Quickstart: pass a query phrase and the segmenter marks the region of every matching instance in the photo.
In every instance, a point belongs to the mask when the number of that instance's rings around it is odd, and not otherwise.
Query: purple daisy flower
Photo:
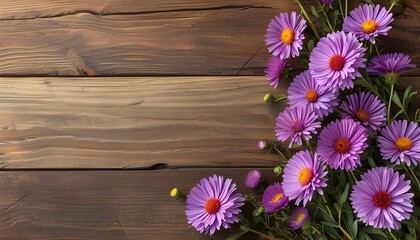
[[[232,179],[227,178],[226,180],[221,176],[213,175],[212,177],[202,179],[190,192],[186,200],[186,214],[188,219],[188,223],[197,229],[201,234],[203,232],[212,234],[223,226],[225,229],[230,228],[230,224],[240,221],[237,216],[241,211],[240,207],[244,205],[245,200],[241,194],[236,192],[236,185],[232,183]]]
[[[349,16],[344,19],[343,28],[343,32],[350,32],[354,34],[361,40],[369,40],[373,44],[375,44],[375,38],[379,35],[387,35],[387,33],[392,27],[388,25],[393,21],[392,14],[384,7],[381,8],[379,5],[374,6],[366,4],[356,8],[350,12]]]
[[[315,111],[316,114],[321,118],[328,115],[329,113],[333,112],[333,107],[338,106],[338,101],[337,96],[338,92],[319,84],[315,80],[312,76],[311,72],[307,70],[297,76],[296,76],[294,80],[288,89],[288,100],[292,107],[305,106]]]
[[[286,59],[290,57],[294,57],[299,56],[299,52],[302,48],[304,36],[303,32],[306,27],[306,22],[303,18],[302,20],[300,15],[295,12],[292,12],[289,17],[288,13],[281,13],[273,19],[271,21],[268,27],[265,41],[269,51],[275,56],[278,56],[282,59]]]
[[[399,121],[394,121],[388,126],[381,130],[381,134],[383,135],[378,137],[378,141],[380,149],[381,154],[384,159],[391,159],[391,162],[395,162],[399,164],[404,161],[409,166],[413,163],[416,167],[419,161],[420,163],[420,129],[417,123],[413,122],[409,122],[406,120],[397,120]]]
[[[270,213],[275,212],[281,209],[287,205],[289,201],[287,196],[285,195],[284,194],[282,187],[280,183],[274,183],[274,184],[267,187],[263,194],[262,203],[262,205],[266,212]]]
[[[333,3],[334,0],[321,0],[321,3],[324,4],[329,4]]]
[[[400,228],[400,223],[402,220],[410,218],[410,213],[413,212],[413,207],[411,199],[414,195],[413,193],[409,193],[410,187],[410,181],[404,181],[405,174],[400,176],[398,172],[386,167],[379,167],[368,171],[368,172],[361,175],[361,180],[353,188],[350,198],[353,209],[362,222],[375,228],[387,228],[388,230]]]
[[[296,208],[292,214],[290,221],[290,227],[295,230],[299,228],[305,223],[309,221],[309,214],[307,209],[305,208],[299,207],[301,208]]]
[[[368,145],[366,142],[367,140],[367,136],[366,129],[357,122],[352,119],[342,119],[331,123],[322,130],[319,137],[317,151],[323,161],[324,161],[333,169],[350,170],[354,170],[357,166],[361,165],[360,159],[360,155]]]
[[[390,53],[386,54],[382,54],[374,57],[370,62],[367,68],[367,72],[374,75],[384,76],[391,75],[399,75],[406,72],[408,69],[417,67],[415,66],[417,65],[411,64],[411,59],[408,55],[401,53]]]
[[[372,132],[375,131],[385,124],[386,118],[386,107],[384,103],[376,96],[370,93],[362,92],[359,94],[355,93],[346,97],[347,100],[342,103],[341,109],[345,118],[351,118],[361,123],[367,130]]]
[[[361,75],[358,71],[358,68],[365,67],[364,63],[366,60],[363,56],[366,49],[362,47],[362,43],[358,41],[356,37],[352,33],[334,32],[321,39],[310,55],[310,59],[309,68],[313,76],[318,82],[320,85],[324,85],[330,88],[341,88],[341,89],[354,87],[353,79],[357,77],[361,77]]]
[[[250,171],[249,171],[246,177],[245,182],[246,186],[251,189],[253,189],[257,187],[261,179],[261,171],[256,170],[252,170]]]
[[[290,138],[289,148],[292,147],[293,143],[300,145],[302,144],[302,138],[308,140],[312,138],[311,133],[315,134],[317,133],[316,129],[321,127],[321,122],[317,121],[318,117],[314,112],[314,111],[308,108],[300,106],[301,107],[286,108],[284,112],[280,113],[276,121],[276,126],[275,130],[277,139],[281,141],[285,141]]]
[[[296,199],[296,206],[303,200],[303,206],[305,206],[307,202],[311,200],[315,191],[317,191],[321,196],[323,193],[322,188],[327,186],[326,181],[328,180],[324,177],[327,175],[326,166],[322,166],[317,153],[313,154],[307,150],[305,151],[301,151],[295,154],[288,162],[284,170],[282,186],[284,190],[284,193],[288,196],[290,200]]]
[[[287,60],[283,60],[276,56],[272,56],[269,60],[266,66],[265,71],[265,75],[266,79],[271,83],[269,84],[275,88],[277,88],[282,71],[286,68],[287,64]]]

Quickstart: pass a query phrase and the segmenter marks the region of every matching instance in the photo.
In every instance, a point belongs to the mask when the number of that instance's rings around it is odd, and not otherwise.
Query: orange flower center
[[[378,25],[376,21],[372,20],[368,20],[362,23],[362,29],[364,33],[369,34],[374,32],[378,29]]]
[[[271,203],[275,203],[282,199],[284,197],[283,193],[279,193],[275,194],[270,202]]]
[[[303,131],[304,127],[304,126],[303,122],[299,119],[295,120],[293,123],[292,121],[291,128],[295,133]]]
[[[281,41],[285,44],[287,45],[291,45],[294,39],[294,34],[293,30],[289,28],[286,28],[282,31],[281,36]]]
[[[205,211],[210,214],[214,214],[218,212],[220,208],[221,204],[220,200],[219,200],[215,198],[209,198],[206,203],[205,206]]]
[[[350,143],[348,139],[344,138],[339,138],[335,143],[335,149],[338,153],[342,154],[347,153],[350,148]]]
[[[302,168],[298,174],[298,179],[301,185],[304,186],[310,182],[312,180],[313,176],[313,172],[308,168]]]
[[[295,220],[295,224],[300,224],[304,218],[305,217],[305,213],[303,212],[299,212],[296,217]]]
[[[317,101],[318,97],[318,95],[316,91],[314,90],[309,90],[306,95],[306,98],[309,102],[313,103]]]
[[[374,205],[379,208],[387,208],[391,205],[392,201],[390,194],[386,192],[378,192],[374,195],[373,199]]]
[[[329,61],[329,66],[332,71],[339,71],[343,69],[344,68],[345,60],[343,56],[337,54],[332,56]]]
[[[363,122],[367,122],[369,119],[369,114],[363,109],[358,109],[356,112],[356,116],[359,121]]]
[[[398,150],[402,152],[403,151],[410,150],[412,147],[412,142],[409,138],[405,137],[401,137],[396,140],[395,145]]]

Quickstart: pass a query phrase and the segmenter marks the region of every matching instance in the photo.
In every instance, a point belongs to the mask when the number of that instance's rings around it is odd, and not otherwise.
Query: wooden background
[[[207,239],[186,224],[184,204],[169,198],[169,190],[174,186],[186,192],[201,178],[217,173],[233,178],[243,191],[243,179],[249,169],[263,169],[266,176],[272,177],[271,169],[278,159],[258,151],[255,145],[258,140],[273,138],[274,121],[279,109],[264,103],[261,97],[272,90],[262,75],[264,66],[269,56],[264,44],[265,30],[271,18],[281,11],[297,10],[293,1],[265,0],[141,0],[2,0],[0,7],[0,188],[0,239]],[[410,54],[416,64],[420,65],[419,35],[420,29],[419,0],[406,0],[407,7],[403,13],[397,15],[388,38],[383,39],[388,51],[401,50]],[[419,70],[409,72],[403,80],[402,86],[412,85],[420,91]],[[282,85],[278,92],[285,92],[287,86]],[[226,235],[219,234],[212,239],[219,239]],[[395,13],[400,13],[402,8],[394,8]]]

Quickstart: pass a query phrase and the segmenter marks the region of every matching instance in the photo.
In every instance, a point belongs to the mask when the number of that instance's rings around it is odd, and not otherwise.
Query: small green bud
[[[389,85],[395,84],[399,79],[399,74],[397,73],[391,72],[389,73],[388,73],[384,75],[385,83]]]
[[[282,173],[283,169],[282,166],[279,165],[274,168],[274,173],[278,176]]]
[[[265,93],[264,100],[267,104],[268,103],[274,101],[274,98],[272,94],[268,93],[266,95]]]

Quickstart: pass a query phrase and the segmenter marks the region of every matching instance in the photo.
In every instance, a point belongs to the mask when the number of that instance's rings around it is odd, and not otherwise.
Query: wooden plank
[[[94,75],[261,75],[269,55],[264,44],[265,30],[271,18],[279,13],[298,9],[293,1],[220,0],[210,1],[199,0],[195,1],[179,0],[151,1],[127,1],[117,0],[73,1],[67,0],[51,1],[47,0],[33,1],[29,0],[19,1],[5,0],[0,7],[0,27],[2,31],[0,38],[0,58],[2,62],[0,69],[0,75],[48,75],[69,76]],[[395,20],[389,38],[383,40],[390,47],[389,51],[401,50],[411,54],[415,63],[420,64],[420,52],[418,40],[420,26],[418,10],[420,2],[414,0],[410,0],[406,3],[411,6]],[[416,70],[413,75],[420,73]]]
[[[272,166],[277,158],[260,152],[256,147],[256,142],[261,139],[275,138],[274,133],[275,120],[279,109],[262,101],[264,94],[273,90],[263,77],[181,77],[67,78],[0,78],[0,126],[2,130],[0,136],[0,167],[10,169],[55,168],[148,168],[152,167],[211,166],[217,167],[230,166]],[[287,87],[283,87],[277,94],[285,93]]]
[[[185,214],[185,202],[169,198],[169,190],[175,186],[186,193],[202,178],[217,174],[232,178],[238,185],[241,192],[246,193],[243,182],[248,169],[184,169],[182,170],[135,171],[23,171],[0,171],[0,234],[0,239],[12,240],[17,239],[165,239],[210,239],[188,226]],[[264,178],[275,179],[274,173],[268,168],[264,173]],[[225,239],[227,232],[217,234],[211,239]]]

